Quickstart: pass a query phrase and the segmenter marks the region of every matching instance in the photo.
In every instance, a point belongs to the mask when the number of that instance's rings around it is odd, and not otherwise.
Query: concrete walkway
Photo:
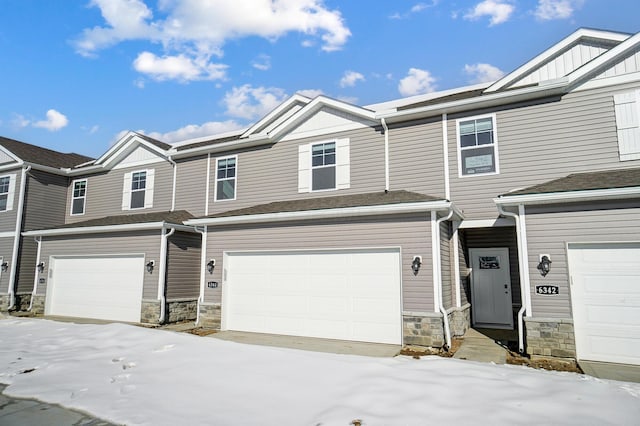
[[[598,378],[614,380],[640,383],[640,365],[632,365],[611,363],[591,361],[579,361],[578,364],[585,374]]]
[[[469,328],[463,337],[463,342],[452,358],[460,359],[483,362],[491,362],[497,364],[505,364],[507,352],[506,349],[499,345],[492,339],[471,328]]]

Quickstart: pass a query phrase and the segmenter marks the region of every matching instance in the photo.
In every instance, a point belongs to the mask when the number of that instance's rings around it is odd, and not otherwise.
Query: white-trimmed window
[[[614,95],[614,101],[617,130],[619,153],[619,157],[620,161],[636,160],[640,158],[640,90],[633,91]]]
[[[15,191],[16,174],[0,176],[0,211],[9,211],[13,209],[13,202]]]
[[[494,113],[490,115],[461,119],[457,120],[458,160],[460,177],[467,176],[493,174],[499,174],[497,142],[496,117]]]
[[[83,179],[79,180],[73,180],[73,189],[71,207],[71,215],[83,215],[85,212],[86,197],[87,183],[87,179]]]
[[[302,145],[299,146],[299,160],[298,169],[299,173],[298,186],[299,192],[309,192],[342,189],[346,189],[350,187],[350,162],[349,139],[335,139],[337,140],[326,141]]]
[[[233,157],[218,158],[216,161],[216,179],[215,200],[217,201],[230,200],[236,200],[236,187],[237,165],[237,156],[231,156]]]
[[[154,169],[149,169],[125,173],[124,178],[123,195],[122,210],[128,210],[151,208],[153,205],[154,170]]]

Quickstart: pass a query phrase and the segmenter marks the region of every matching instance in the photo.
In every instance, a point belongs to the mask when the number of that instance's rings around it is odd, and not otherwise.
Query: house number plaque
[[[210,288],[217,288],[218,286],[218,282],[216,281],[211,281],[207,283],[209,289]]]
[[[558,295],[559,293],[559,287],[554,285],[536,285],[535,288],[536,294],[543,295]]]

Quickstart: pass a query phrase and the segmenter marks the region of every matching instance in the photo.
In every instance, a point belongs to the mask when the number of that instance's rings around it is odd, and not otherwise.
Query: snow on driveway
[[[11,318],[0,320],[0,382],[8,385],[5,394],[21,397],[34,397],[44,401],[86,411],[113,422],[131,425],[349,425],[353,419],[362,419],[364,425],[481,424],[638,424],[640,417],[640,384],[601,380],[577,374],[540,371],[523,367],[486,364],[428,356],[418,360],[407,357],[385,358],[339,355],[246,345],[209,338],[120,324],[82,325],[44,320]]]

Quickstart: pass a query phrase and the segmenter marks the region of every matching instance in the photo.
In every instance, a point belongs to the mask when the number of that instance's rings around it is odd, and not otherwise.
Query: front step
[[[507,354],[506,349],[499,345],[492,339],[469,327],[463,337],[463,343],[453,356],[453,358],[482,362],[486,362],[498,364],[506,364]]]

